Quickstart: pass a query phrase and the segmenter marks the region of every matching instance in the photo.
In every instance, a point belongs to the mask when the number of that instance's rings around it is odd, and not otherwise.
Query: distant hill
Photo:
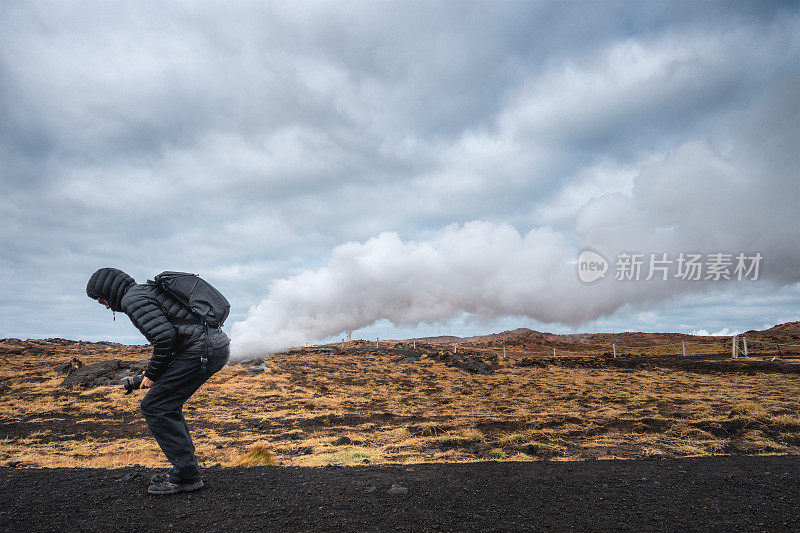
[[[767,340],[778,342],[787,342],[800,341],[800,321],[796,321],[776,325],[768,329],[761,331],[752,330],[745,333],[745,334]]]
[[[649,346],[682,341],[721,339],[729,337],[700,336],[687,334],[662,332],[651,333],[639,332],[608,333],[556,334],[538,331],[525,328],[515,329],[487,335],[465,337],[443,336],[408,339],[433,344],[462,344],[478,346],[516,346],[551,345],[555,347],[562,345],[590,345],[597,344],[608,345],[614,343],[622,345]],[[800,322],[787,322],[762,331],[750,330],[745,335],[775,342],[785,342],[800,341]]]

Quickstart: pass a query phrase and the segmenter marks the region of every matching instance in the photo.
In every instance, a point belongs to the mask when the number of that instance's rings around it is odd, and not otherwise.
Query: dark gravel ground
[[[669,460],[605,460],[578,462],[495,462],[311,468],[289,467],[211,468],[204,471],[207,487],[197,493],[164,496],[146,494],[152,469],[0,469],[0,531],[164,531],[517,531],[800,531],[800,461],[798,456],[718,456]],[[389,494],[393,483],[408,488],[407,494]]]

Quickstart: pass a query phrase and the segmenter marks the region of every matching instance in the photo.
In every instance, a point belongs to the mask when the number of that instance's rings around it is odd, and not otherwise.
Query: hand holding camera
[[[140,374],[132,377],[127,377],[121,380],[126,391],[126,395],[130,394],[133,390],[143,388],[148,388],[152,386],[154,382],[148,378],[144,374]]]
[[[138,375],[121,379],[124,389],[126,390],[125,394],[127,395],[131,393],[136,389],[139,389],[145,376],[142,374]]]

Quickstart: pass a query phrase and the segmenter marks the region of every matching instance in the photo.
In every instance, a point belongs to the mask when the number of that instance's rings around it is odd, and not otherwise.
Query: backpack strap
[[[206,374],[206,368],[208,356],[211,352],[211,345],[209,328],[208,324],[204,319],[203,323],[205,335],[205,349],[203,354],[201,357],[201,374],[204,375]]]
[[[211,353],[213,347],[210,338],[210,327],[205,318],[199,315],[177,295],[166,287],[152,280],[148,280],[147,283],[155,286],[161,289],[184,305],[191,312],[191,318],[187,317],[182,319],[174,318],[170,321],[175,325],[191,325],[202,324],[205,336],[204,351],[200,358],[201,364],[201,374],[206,375],[208,357]]]

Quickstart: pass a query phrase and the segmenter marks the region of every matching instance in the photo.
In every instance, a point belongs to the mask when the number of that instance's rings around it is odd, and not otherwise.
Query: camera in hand
[[[140,374],[132,377],[127,377],[121,380],[126,391],[125,395],[132,393],[134,389],[139,389],[142,382],[144,378],[144,374]]]

